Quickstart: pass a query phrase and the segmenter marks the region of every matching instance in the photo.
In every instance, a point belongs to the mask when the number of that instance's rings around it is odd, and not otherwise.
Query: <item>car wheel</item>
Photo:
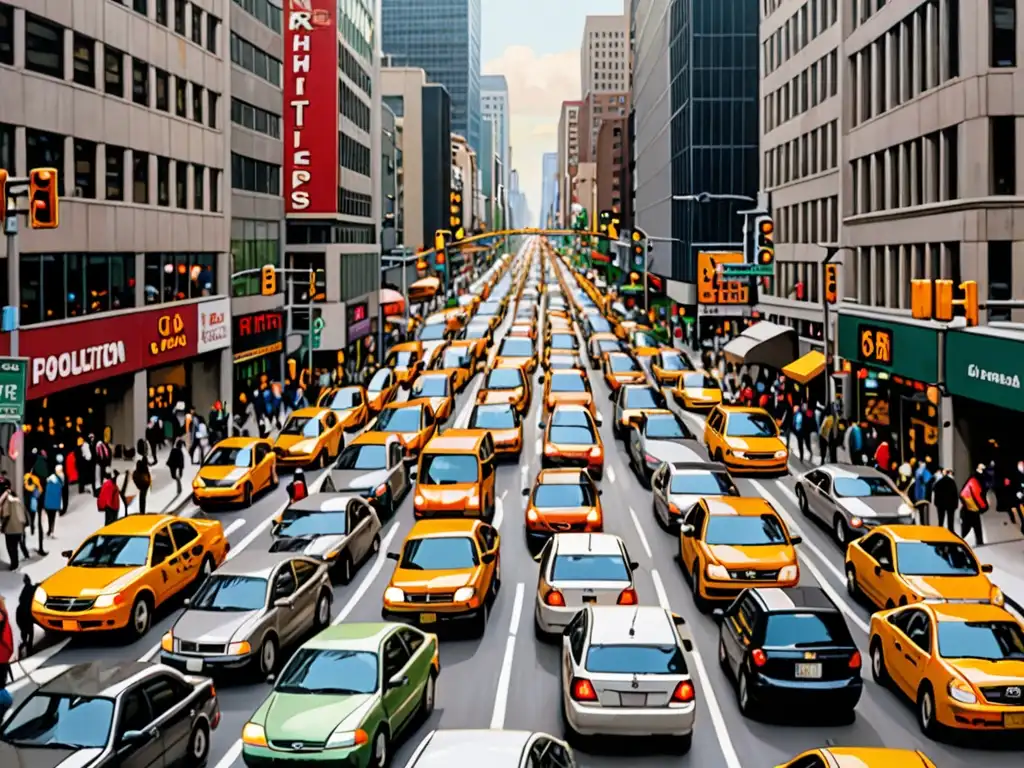
[[[242,504],[244,508],[249,508],[252,504],[253,488],[251,483],[246,483],[244,487]]]
[[[872,676],[875,683],[881,686],[888,686],[889,678],[880,639],[875,638],[871,645],[870,652],[870,656]]]
[[[671,750],[674,754],[683,755],[690,752],[692,746],[693,732],[673,738],[670,743]]]
[[[371,543],[370,554],[370,558],[375,557],[380,551],[382,542],[378,533],[374,538]]]
[[[861,595],[861,590],[857,578],[856,571],[852,565],[847,567],[846,572],[846,584],[848,595],[858,601]]]
[[[330,623],[331,611],[331,595],[325,590],[318,598],[315,611],[314,622],[315,627],[318,631],[327,627]]]
[[[354,567],[351,557],[346,554],[342,559],[342,561],[339,566],[340,570],[340,580],[343,585],[347,585],[351,583],[354,573]]]
[[[135,600],[132,607],[129,624],[129,629],[132,635],[136,639],[140,639],[147,633],[151,625],[153,608],[152,599],[145,595],[140,595]]]
[[[186,763],[190,768],[198,768],[206,764],[209,754],[210,747],[209,728],[204,721],[199,721],[193,729],[190,736]]]
[[[391,757],[390,752],[390,744],[387,731],[382,728],[376,732],[374,737],[371,755],[369,765],[373,768],[387,768],[390,762]]]
[[[932,739],[937,739],[939,735],[940,726],[936,718],[935,705],[935,697],[930,685],[924,684],[918,694],[917,703],[919,724],[923,734]]]
[[[741,714],[749,718],[754,716],[756,705],[750,686],[748,673],[743,669],[740,674],[737,693],[738,703]]]
[[[659,512],[656,503],[652,502],[652,513],[655,520],[658,526],[663,530],[668,531],[669,527],[667,520],[663,519]]]
[[[215,568],[213,561],[209,555],[206,555],[203,560],[193,584],[197,590],[213,572]]]
[[[385,503],[382,505],[385,511],[387,518],[390,519],[394,516],[396,511],[394,498],[389,487],[385,497]]]
[[[702,613],[706,611],[707,603],[701,594],[700,579],[700,571],[699,564],[695,561],[691,573],[691,586],[694,603],[698,610]]]
[[[836,542],[844,551],[851,537],[848,528],[844,519],[841,514],[836,513],[833,523],[833,535]]]
[[[329,457],[327,451],[325,447],[320,453],[317,458],[316,464],[319,468],[323,469],[327,467],[329,462]]]
[[[798,485],[795,490],[795,494],[797,499],[799,509],[802,514],[806,516],[810,516],[809,504],[804,489]]]
[[[434,711],[436,698],[436,683],[437,675],[431,671],[424,686],[424,688],[420,709],[423,718],[426,719],[430,717]]]
[[[482,602],[479,614],[472,624],[471,633],[472,637],[477,638],[483,637],[485,632],[490,611],[490,601],[485,599]]]
[[[260,674],[264,677],[271,675],[276,670],[278,657],[278,645],[274,635],[268,635],[264,639],[260,647],[258,661]]]

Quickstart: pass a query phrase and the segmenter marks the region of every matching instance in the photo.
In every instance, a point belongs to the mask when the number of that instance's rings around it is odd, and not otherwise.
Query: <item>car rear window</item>
[[[551,580],[556,582],[579,581],[630,581],[630,572],[626,563],[620,555],[578,554],[580,555],[557,555],[553,563]]]
[[[548,484],[542,484],[537,487],[534,493],[533,502],[535,507],[543,509],[586,507],[594,506],[594,498],[590,485]]]
[[[585,666],[588,672],[614,674],[661,675],[678,675],[687,673],[687,668],[683,654],[677,645],[634,645],[592,645],[588,651]]]
[[[850,646],[854,642],[839,612],[797,612],[795,613],[778,613],[770,614],[767,621],[765,638],[763,643],[766,647],[785,648],[808,648],[826,646]]]

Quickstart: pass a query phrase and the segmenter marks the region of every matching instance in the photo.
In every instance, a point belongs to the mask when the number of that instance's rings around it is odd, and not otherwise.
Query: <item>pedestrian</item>
[[[914,480],[911,497],[915,505],[921,513],[923,523],[928,524],[927,504],[931,494],[931,488],[934,478],[934,473],[932,467],[932,459],[929,455],[919,463],[914,473]]]
[[[26,558],[29,554],[24,540],[24,536],[27,525],[27,518],[21,501],[10,491],[6,491],[0,497],[0,530],[4,535],[9,561],[9,567],[10,571],[16,571],[20,565],[19,550]]]
[[[819,432],[820,465],[824,466],[825,462],[836,463],[836,450],[839,439],[839,426],[837,417],[833,412],[822,411]]]
[[[152,484],[152,479],[149,468],[149,463],[145,456],[139,458],[132,473],[132,480],[138,490],[138,510],[140,514],[145,514],[147,497],[149,491]]]
[[[854,421],[847,430],[847,450],[851,463],[856,466],[861,466],[863,462],[864,442],[865,438],[863,426],[858,422]]]
[[[170,471],[171,477],[176,481],[176,496],[180,496],[182,492],[182,479],[184,467],[184,441],[177,438],[170,452],[166,463]]]
[[[292,482],[287,486],[287,490],[291,503],[295,503],[308,497],[308,488],[303,469],[296,469],[293,476]]]
[[[1021,532],[1024,533],[1024,459],[1017,462],[1014,476],[1010,482],[1010,491],[1011,505],[1009,513],[1012,521],[1016,513],[1016,521],[1019,525]]]
[[[46,451],[42,450],[37,453],[33,465],[32,473],[41,479],[47,477],[51,471],[48,460]]]
[[[63,452],[63,445],[60,445],[61,452],[57,454],[57,465],[63,469],[61,493],[61,499],[60,516],[65,515],[69,507],[70,485],[70,481],[68,477],[68,467],[65,461],[65,456]]]
[[[63,490],[66,485],[63,467],[58,465],[47,478],[43,495],[43,505],[47,520],[47,538],[54,538],[54,527],[57,516],[61,509]]]
[[[961,519],[960,532],[961,538],[966,538],[967,533],[971,531],[975,532],[975,546],[984,545],[984,537],[981,522],[981,517],[988,509],[987,490],[985,479],[987,468],[985,464],[978,464],[975,471],[961,489],[959,494]]]
[[[119,516],[121,498],[114,475],[108,471],[101,486],[97,500],[97,509],[104,514],[105,526],[113,523]]]
[[[10,478],[5,470],[0,470],[0,494],[12,490],[12,484]]]
[[[18,658],[24,658],[32,654],[34,642],[34,621],[32,615],[32,606],[35,592],[37,587],[28,574],[23,574],[23,585],[19,594],[19,598],[15,616],[21,639],[18,651]]]
[[[24,481],[24,497],[26,514],[28,518],[29,528],[30,532],[34,533],[37,519],[38,519],[40,507],[40,500],[43,490],[43,484],[40,478],[31,472],[27,472]]]
[[[7,688],[8,683],[13,680],[11,669],[11,665],[15,657],[15,649],[12,626],[4,598],[0,596],[0,721],[2,721],[6,712],[13,703]]]
[[[879,442],[875,451],[873,458],[876,468],[880,471],[892,477],[891,468],[892,457],[890,444],[888,440],[884,439]]]
[[[85,438],[79,438],[78,453],[78,487],[79,493],[84,493],[87,485],[91,493],[95,494],[95,480],[94,457],[91,444]]]
[[[209,432],[206,424],[201,417],[195,415],[193,419],[194,427],[193,426],[194,434],[189,453],[193,466],[201,465],[209,446]],[[197,452],[199,457],[197,462],[195,457]]]
[[[803,460],[804,451],[806,451],[808,463],[813,462],[813,458],[812,437],[817,431],[818,426],[813,408],[810,404],[805,402],[803,408],[801,429],[799,435],[801,442],[801,460]]]
[[[162,443],[164,438],[161,421],[157,415],[152,415],[146,429],[146,439],[152,458],[154,464],[158,461],[157,448]],[[142,454],[146,455],[145,445],[143,445]]]

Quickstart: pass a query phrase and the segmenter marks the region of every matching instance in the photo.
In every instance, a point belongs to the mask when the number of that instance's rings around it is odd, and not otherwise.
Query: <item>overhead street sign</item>
[[[0,423],[20,423],[23,419],[26,395],[27,374],[28,358],[0,358]]]
[[[740,264],[721,264],[722,274],[727,277],[770,277],[774,276],[774,266],[771,264],[751,264],[744,263]]]

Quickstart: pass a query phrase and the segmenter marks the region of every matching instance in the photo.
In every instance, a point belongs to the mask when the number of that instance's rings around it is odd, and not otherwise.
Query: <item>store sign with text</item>
[[[287,0],[284,36],[284,178],[284,195],[287,214],[333,214],[337,212],[339,95],[337,5],[333,0]]]
[[[231,317],[230,298],[221,298],[210,301],[203,302],[198,305],[198,328],[197,353],[200,354],[228,347],[230,343]]]
[[[368,305],[365,301],[364,303],[348,304],[346,308],[347,330],[347,342],[351,343],[370,334],[372,329],[371,324],[371,320],[368,314]]]
[[[37,399],[57,392],[185,359],[197,355],[198,331],[198,303],[176,305],[172,304],[137,312],[122,313],[40,327],[26,327],[21,330],[20,345],[30,359],[29,368],[28,399]]]
[[[1000,336],[988,333],[961,331],[950,331],[946,337],[945,372],[946,385],[951,394],[990,404],[1020,412],[1024,410],[1024,343],[1011,336]]]
[[[233,359],[236,364],[268,354],[279,353],[283,345],[284,316],[280,311],[267,311],[238,316],[233,319]]]
[[[858,359],[862,362],[870,365],[893,366],[893,336],[890,329],[871,325],[861,324],[858,329],[859,349]]]
[[[715,252],[699,251],[698,256],[698,304],[703,305],[733,306],[738,307],[749,304],[750,294],[750,279],[729,279],[724,277],[724,264],[744,264],[744,254],[740,252]]]

